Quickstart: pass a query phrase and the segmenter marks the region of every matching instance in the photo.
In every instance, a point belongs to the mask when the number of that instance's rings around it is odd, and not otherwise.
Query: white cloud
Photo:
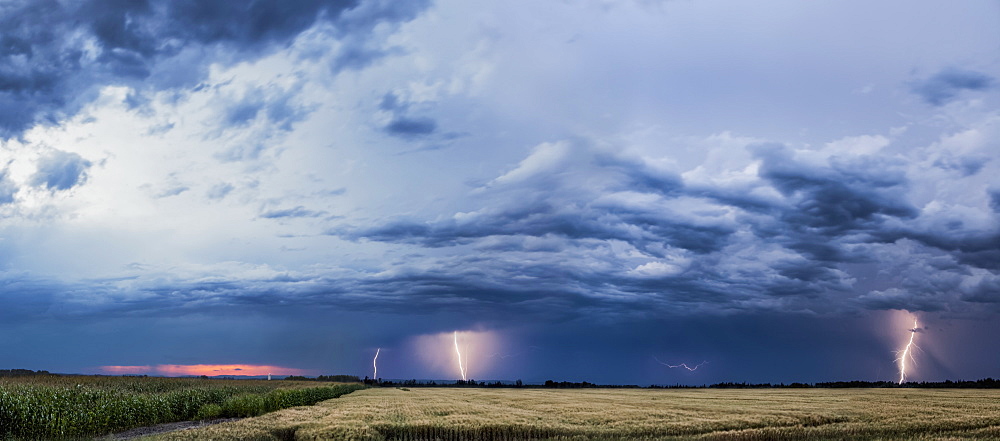
[[[568,142],[563,141],[552,143],[543,143],[535,147],[534,151],[527,157],[519,163],[517,167],[492,181],[493,184],[500,185],[525,181],[534,177],[551,175],[555,168],[565,160],[566,160],[570,152],[570,146]]]
[[[636,267],[628,272],[632,276],[658,278],[670,276],[678,274],[684,270],[685,262],[675,263],[659,261],[651,261]]]

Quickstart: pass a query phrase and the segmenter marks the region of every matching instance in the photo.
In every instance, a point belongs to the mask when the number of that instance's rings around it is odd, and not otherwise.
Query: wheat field
[[[987,439],[1000,440],[1000,391],[986,390],[869,389],[796,389],[734,390],[700,389],[672,390],[586,389],[564,390],[538,389],[375,388],[356,392],[312,406],[293,408],[239,421],[194,430],[158,435],[157,440],[326,440],[519,440],[526,439],[605,440],[663,440],[686,439],[714,440],[837,439],[862,440],[931,440]]]

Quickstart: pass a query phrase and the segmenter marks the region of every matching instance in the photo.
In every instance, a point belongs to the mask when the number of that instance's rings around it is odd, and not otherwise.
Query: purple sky
[[[997,2],[778,0],[764,4],[731,0],[416,1],[16,0],[0,4],[0,340],[0,367],[85,373],[99,366],[268,365],[327,373],[369,375],[375,350],[381,347],[379,375],[389,378],[458,378],[451,337],[460,330],[472,378],[674,384],[725,381],[897,380],[895,354],[918,321],[911,380],[1000,377],[1000,18]],[[696,371],[668,368],[666,364],[709,362]]]

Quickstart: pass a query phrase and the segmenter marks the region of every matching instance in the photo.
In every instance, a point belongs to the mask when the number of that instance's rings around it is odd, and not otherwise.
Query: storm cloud
[[[16,0],[0,5],[0,328],[0,366],[80,371],[90,365],[277,364],[332,373],[356,373],[370,366],[369,349],[379,348],[401,376],[451,376],[407,361],[419,336],[474,329],[508,339],[512,355],[490,373],[500,378],[577,375],[577,380],[656,382],[757,379],[791,381],[796,368],[808,379],[882,379],[891,371],[896,339],[921,319],[926,379],[979,375],[996,367],[996,346],[976,331],[978,324],[997,322],[1000,266],[999,64],[990,55],[1000,38],[995,1],[973,0],[962,8],[926,1],[780,1],[766,8],[732,0],[602,2],[315,0],[290,1]],[[673,362],[711,361],[690,378],[665,371],[653,358]]]
[[[86,178],[86,170],[92,166],[91,162],[84,159],[79,154],[61,151],[54,151],[38,160],[38,169],[32,178],[31,184],[55,191],[60,190],[67,190],[82,183]]]
[[[994,86],[996,79],[984,73],[954,68],[947,68],[924,80],[914,83],[912,90],[928,103],[935,106],[940,106],[953,101],[962,90],[974,91],[982,91]]]
[[[78,0],[69,2],[21,0],[5,4],[0,15],[0,24],[5,30],[0,58],[0,136],[15,137],[38,123],[51,124],[72,116],[105,85],[129,85],[141,93],[195,87],[205,78],[212,63],[232,64],[254,59],[287,46],[301,33],[321,23],[355,31],[349,34],[353,45],[365,44],[367,32],[379,23],[411,19],[422,7],[415,3],[404,8],[407,12],[385,12],[394,8],[359,4],[353,0],[262,1],[244,4],[219,0],[163,2],[108,0]],[[229,123],[238,123],[252,116],[260,106],[245,103],[230,112]],[[270,115],[284,121],[286,110],[271,106]]]
[[[531,274],[530,280],[548,280],[565,298],[586,297],[593,306],[621,312],[619,303],[640,302],[651,315],[691,306],[707,311],[803,309],[818,313],[864,305],[869,307],[920,310],[974,310],[958,290],[972,281],[977,268],[995,270],[994,257],[1000,248],[994,228],[972,232],[967,240],[957,239],[951,231],[919,228],[920,210],[907,201],[911,186],[905,163],[886,156],[833,157],[822,163],[797,161],[794,150],[778,144],[744,146],[758,160],[756,179],[745,186],[743,198],[731,196],[727,189],[685,185],[682,179],[649,163],[605,150],[568,143],[539,145],[520,165],[473,192],[483,204],[440,220],[393,219],[374,226],[330,231],[345,238],[451,249],[459,262],[429,258],[428,280],[435,280],[450,267],[477,268],[475,280],[503,280]],[[858,290],[854,267],[892,267],[899,248],[911,249],[909,260],[920,263],[921,271],[909,274],[908,290],[896,292],[894,302],[874,302],[868,292]],[[434,284],[440,295],[465,295],[463,288]],[[773,196],[763,201],[749,194],[769,191]],[[410,275],[410,283],[419,286],[420,275]],[[849,297],[859,298],[857,303],[843,303]]]

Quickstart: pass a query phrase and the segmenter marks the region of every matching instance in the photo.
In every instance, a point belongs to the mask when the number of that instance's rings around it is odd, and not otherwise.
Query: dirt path
[[[141,427],[118,433],[108,435],[95,439],[99,441],[111,441],[130,440],[149,435],[158,434],[176,431],[193,429],[222,423],[241,420],[243,418],[222,418],[202,421],[186,421],[160,424],[152,426]]]

